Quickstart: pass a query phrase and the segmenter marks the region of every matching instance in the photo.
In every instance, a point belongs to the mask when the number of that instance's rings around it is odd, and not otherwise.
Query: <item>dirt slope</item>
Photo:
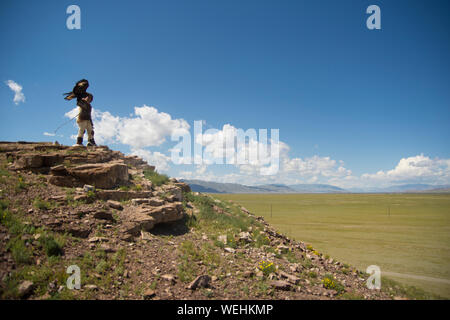
[[[294,241],[278,233],[261,218],[232,202],[222,202],[207,195],[191,192],[188,185],[159,174],[143,160],[103,147],[90,148],[70,147],[48,143],[16,143],[0,142],[0,295],[2,299],[283,299],[403,299],[409,291],[392,282],[382,286],[382,290],[370,290],[365,286],[368,275],[323,255],[301,242]],[[70,265],[79,266],[81,273],[81,288],[72,290],[65,286],[69,275],[66,271]]]

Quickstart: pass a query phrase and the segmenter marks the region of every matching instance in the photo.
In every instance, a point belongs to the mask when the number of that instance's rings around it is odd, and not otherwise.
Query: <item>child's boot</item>
[[[77,143],[73,146],[83,146],[83,137],[77,137]]]
[[[96,146],[96,144],[94,138],[90,138],[92,139],[89,139],[87,146]]]

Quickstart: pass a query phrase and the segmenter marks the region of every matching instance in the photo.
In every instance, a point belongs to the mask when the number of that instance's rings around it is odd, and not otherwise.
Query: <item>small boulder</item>
[[[149,289],[144,292],[143,297],[146,301],[147,300],[151,299],[156,296],[156,294],[154,290],[150,289]]]
[[[251,236],[249,232],[242,232],[240,233],[239,234],[239,240],[246,242],[252,242]]]
[[[173,275],[169,274],[165,274],[161,276],[161,278],[167,281],[168,281],[173,284],[176,282],[175,279],[175,277]]]
[[[188,285],[187,289],[194,290],[198,289],[196,288],[201,288],[208,287],[211,281],[211,277],[208,275],[200,275],[195,279]]]
[[[93,217],[96,219],[98,219],[112,221],[114,220],[112,213],[104,211],[98,211],[94,213]]]
[[[33,292],[34,286],[33,282],[27,280],[22,282],[21,282],[17,289],[18,289],[19,296],[22,298],[26,298],[27,297]]]
[[[235,249],[229,247],[225,247],[224,250],[229,253],[235,253]]]

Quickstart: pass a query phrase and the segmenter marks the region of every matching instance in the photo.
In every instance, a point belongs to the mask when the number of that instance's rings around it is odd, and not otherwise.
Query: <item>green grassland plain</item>
[[[420,288],[445,298],[450,298],[450,194],[213,194],[214,197],[224,200],[232,200],[242,205],[255,214],[262,216],[282,233],[310,244],[319,251],[343,262],[348,263],[364,271],[370,265],[378,265],[381,269],[382,274],[400,282]]]

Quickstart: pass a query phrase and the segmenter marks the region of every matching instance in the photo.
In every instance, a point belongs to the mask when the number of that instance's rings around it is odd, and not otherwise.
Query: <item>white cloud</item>
[[[373,174],[363,174],[360,178],[363,180],[374,183],[389,183],[393,184],[398,183],[421,183],[442,184],[446,184],[450,183],[450,159],[432,159],[421,154],[419,155],[401,159],[398,163],[395,168],[387,171],[383,171],[381,170]]]
[[[204,152],[203,163],[209,164],[220,163],[232,164],[238,166],[242,166],[244,171],[250,166],[257,170],[266,174],[277,171],[277,167],[273,163],[278,162],[280,155],[284,153],[288,150],[288,146],[282,142],[273,140],[271,136],[269,139],[269,131],[266,136],[260,134],[258,137],[258,131],[251,129],[244,131],[236,128],[230,124],[225,124],[221,130],[208,130],[195,136],[195,142],[204,147]],[[241,141],[236,140],[239,137],[246,139]],[[279,154],[275,151],[277,146]],[[265,136],[265,140],[261,139]]]
[[[282,141],[275,141],[268,137],[266,141],[262,140],[257,131],[248,130],[248,139],[245,144],[237,145],[233,143],[227,145],[228,140],[233,142],[239,130],[230,124],[225,124],[221,130],[211,130],[195,136],[195,142],[204,147],[204,152],[208,157],[202,161],[204,165],[210,165],[216,162],[218,158],[226,163],[232,165],[238,172],[219,176],[215,176],[209,172],[190,171],[184,173],[199,179],[212,176],[216,181],[252,184],[271,183],[283,183],[287,184],[325,182],[329,179],[335,177],[343,177],[351,175],[351,170],[346,169],[342,161],[337,161],[327,157],[314,156],[309,158],[289,158],[290,147]],[[271,149],[272,145],[277,145],[279,153],[271,156]],[[235,160],[240,158],[247,160],[243,163]],[[228,156],[234,154],[234,159]]]
[[[4,83],[15,93],[14,95],[13,102],[17,105],[21,102],[25,102],[25,97],[22,91],[23,87],[19,84],[12,80],[8,80]]]
[[[44,132],[43,135],[48,136],[56,136],[56,134],[52,133]]]
[[[69,118],[73,118],[77,116],[79,112],[79,108],[77,107],[74,108],[66,113],[65,112],[65,117]]]
[[[315,180],[318,180],[317,176],[320,175],[324,177],[341,177],[351,175],[351,171],[343,167],[343,162],[339,160],[339,164],[334,160],[329,157],[322,157],[316,155],[304,159],[300,158],[296,158],[290,159],[286,157],[283,162],[283,166],[282,167],[284,172],[297,174],[301,176],[310,178],[312,177],[316,177]]]

